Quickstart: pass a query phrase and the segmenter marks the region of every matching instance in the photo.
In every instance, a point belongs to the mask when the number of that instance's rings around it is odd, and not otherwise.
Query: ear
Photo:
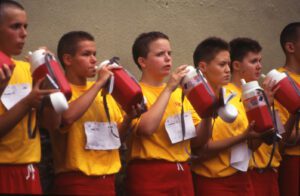
[[[146,59],[143,57],[138,57],[138,59],[137,60],[142,69],[145,69],[147,67],[146,64]]]
[[[286,51],[289,53],[293,53],[295,51],[295,47],[293,42],[286,42],[284,46]]]
[[[201,61],[198,63],[198,67],[202,73],[206,73],[207,69],[207,64],[205,62]]]
[[[72,56],[69,54],[64,54],[62,60],[63,58],[63,61],[66,67],[67,66],[71,66],[72,64]]]
[[[240,62],[236,60],[232,62],[232,70],[233,68],[232,72],[239,72],[241,69],[241,62]]]

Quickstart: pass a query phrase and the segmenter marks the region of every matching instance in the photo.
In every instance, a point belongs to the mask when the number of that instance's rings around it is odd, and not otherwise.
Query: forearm
[[[297,131],[295,127],[288,136],[285,134],[281,135],[283,136],[282,142],[283,140],[283,143],[294,144],[299,143],[300,137],[300,130]]]
[[[251,149],[253,152],[258,149],[259,147],[263,142],[263,140],[261,139],[256,138],[258,139],[248,139],[247,143],[250,150]]]
[[[69,103],[69,107],[68,110],[63,113],[62,117],[62,121],[63,125],[67,126],[72,124],[74,122],[81,118],[84,113],[86,112],[93,102],[99,91],[102,87],[105,84],[103,83],[95,83],[89,90],[77,99]]]
[[[147,135],[149,136],[153,134],[158,128],[165,111],[169,101],[172,91],[171,91],[166,88],[165,88],[159,96],[154,104],[149,108],[147,112],[143,113],[140,118],[140,122],[137,129],[137,133],[143,135]]]
[[[294,138],[292,136],[293,134],[291,133],[295,132],[295,131],[296,115],[293,115],[291,114],[286,122],[284,126],[285,130],[285,132],[283,135],[282,133],[283,141],[287,141]]]
[[[24,98],[9,110],[1,115],[0,118],[0,138],[4,137],[7,134],[20,122],[29,111],[32,108],[26,103],[26,99]]]
[[[211,138],[212,134],[212,118],[208,118],[206,119],[202,119],[202,120],[198,126],[197,125],[196,131],[197,137],[193,138],[191,141],[191,146],[192,148],[196,148],[200,147],[200,148],[208,142],[209,138]]]

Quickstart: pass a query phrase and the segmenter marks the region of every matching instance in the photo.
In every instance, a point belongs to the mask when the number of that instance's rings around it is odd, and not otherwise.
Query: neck
[[[152,86],[156,86],[158,87],[163,85],[164,83],[164,78],[158,77],[154,77],[150,75],[143,73],[140,81],[144,83]]]
[[[212,83],[210,83],[210,85],[212,88],[214,92],[216,97],[219,98],[220,91],[222,87],[221,85],[216,85]]]
[[[86,85],[87,81],[87,79],[85,78],[80,77],[72,72],[70,71],[66,71],[66,77],[68,81],[72,84],[80,86],[82,86]]]
[[[240,82],[241,78],[239,75],[240,74],[232,73],[231,81],[233,84],[239,88],[241,88],[241,80]]]
[[[288,58],[287,57],[286,62],[284,67],[289,71],[293,73],[300,74],[300,62],[299,62],[294,58]]]

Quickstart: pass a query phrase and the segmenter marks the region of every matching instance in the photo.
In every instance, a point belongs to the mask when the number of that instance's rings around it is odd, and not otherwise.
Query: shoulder
[[[30,64],[29,63],[25,61],[17,60],[13,59],[13,61],[15,64],[16,68],[21,69],[28,71],[30,71]]]

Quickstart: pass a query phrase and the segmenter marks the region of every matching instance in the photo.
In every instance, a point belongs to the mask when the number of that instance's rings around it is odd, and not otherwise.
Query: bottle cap
[[[58,92],[50,94],[50,100],[54,109],[56,112],[56,113],[60,114],[67,110],[69,108],[68,103],[66,99],[66,98],[62,92]]]
[[[246,83],[244,79],[241,80],[242,84],[242,91],[245,92],[251,90],[258,89],[262,89],[259,85],[258,81],[253,81]]]
[[[195,68],[191,65],[190,65],[186,67],[186,70],[188,70],[187,74],[185,75],[181,83],[184,84],[193,78],[198,74]]]
[[[39,49],[33,52],[28,52],[29,56],[29,61],[31,65],[31,73],[33,73],[37,68],[45,63],[45,59],[46,51],[43,49]]]
[[[230,105],[229,103],[224,106],[219,108],[218,110],[218,114],[222,120],[228,123],[233,123],[236,118],[238,114],[238,112],[236,108],[231,104]]]
[[[280,81],[286,77],[286,74],[278,71],[276,69],[272,69],[267,75],[266,77],[270,77],[272,80],[276,81],[276,84]]]

